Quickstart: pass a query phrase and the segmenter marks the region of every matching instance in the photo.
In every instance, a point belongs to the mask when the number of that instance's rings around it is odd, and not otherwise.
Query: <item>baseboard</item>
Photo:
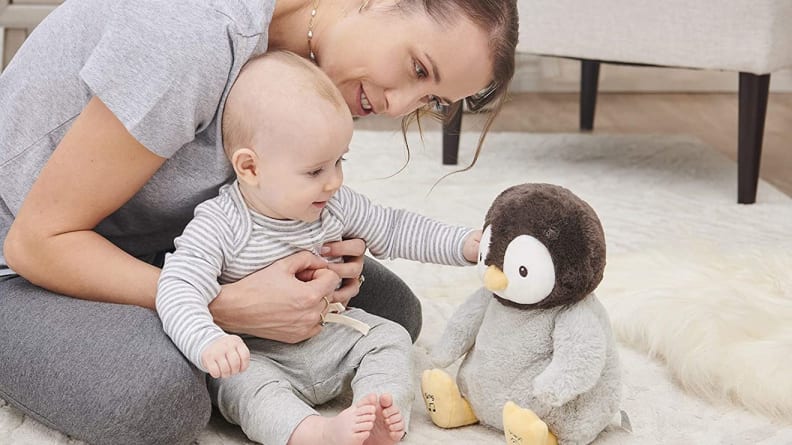
[[[599,90],[605,92],[736,92],[738,85],[738,75],[734,72],[631,66],[601,64]],[[512,92],[578,92],[580,87],[580,62],[575,60],[550,57],[542,57],[518,53],[515,75],[512,84]],[[770,92],[792,92],[792,70],[784,70],[772,74]]]

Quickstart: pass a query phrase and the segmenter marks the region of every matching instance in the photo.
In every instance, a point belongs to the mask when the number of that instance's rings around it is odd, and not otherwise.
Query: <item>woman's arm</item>
[[[132,137],[122,124],[98,98],[93,98],[78,117],[45,166],[25,199],[5,240],[4,255],[11,268],[34,284],[65,295],[83,299],[136,305],[154,309],[160,269],[133,257],[92,230],[95,226],[131,198],[164,163],[164,159],[154,154]],[[325,308],[323,297],[330,298],[339,281],[338,275],[328,269],[324,260],[306,252],[288,257],[232,285],[225,285],[210,307],[216,322],[225,330],[290,342],[299,342],[319,332],[320,312]]]
[[[119,208],[141,188],[165,161],[138,142],[100,99],[94,97],[89,102],[49,159],[25,199],[5,240],[4,255],[11,268],[33,283],[52,291],[79,298],[137,305],[153,309],[159,269],[129,255],[95,232],[93,228],[106,217]]]

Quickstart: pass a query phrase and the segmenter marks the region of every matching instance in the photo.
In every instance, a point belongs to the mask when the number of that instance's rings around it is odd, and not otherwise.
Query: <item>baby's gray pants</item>
[[[216,396],[215,403],[228,421],[240,425],[249,439],[269,445],[286,444],[295,429],[306,417],[319,414],[311,407],[330,401],[351,385],[353,393],[353,404],[368,394],[391,393],[407,424],[414,394],[412,383],[412,345],[410,336],[404,328],[398,324],[358,309],[351,308],[343,313],[366,323],[372,328],[366,337],[350,327],[333,323],[327,324],[319,335],[298,344],[286,344],[258,338],[246,338],[245,342],[251,350],[251,366],[244,372],[226,379],[211,379],[210,392]]]

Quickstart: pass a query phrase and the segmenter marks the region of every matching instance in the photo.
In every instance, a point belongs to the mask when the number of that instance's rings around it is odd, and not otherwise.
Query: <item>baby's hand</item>
[[[224,378],[245,371],[248,367],[250,359],[250,355],[249,350],[240,337],[236,335],[224,335],[210,343],[204,350],[201,355],[202,365],[209,373],[214,378]]]
[[[473,230],[467,237],[464,242],[463,249],[463,254],[466,260],[474,264],[478,262],[479,245],[482,235],[482,230]]]

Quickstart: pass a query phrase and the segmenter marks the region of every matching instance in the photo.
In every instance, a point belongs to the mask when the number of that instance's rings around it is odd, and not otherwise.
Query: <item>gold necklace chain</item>
[[[312,9],[310,13],[310,18],[308,24],[307,38],[309,53],[309,57],[312,62],[316,64],[316,56],[312,48],[311,44],[313,36],[313,27],[314,21],[316,14],[319,0],[313,0]]]

